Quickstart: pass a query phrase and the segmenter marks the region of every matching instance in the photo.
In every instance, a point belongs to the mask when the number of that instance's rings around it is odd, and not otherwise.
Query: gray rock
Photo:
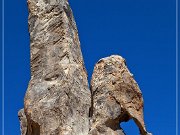
[[[29,28],[31,43],[30,42],[31,52],[31,77],[24,101],[24,109],[27,120],[27,135],[84,135],[88,134],[89,128],[89,109],[91,104],[90,91],[88,87],[87,76],[83,61],[77,29],[72,12],[67,1],[65,0],[28,0],[29,14]]]
[[[135,122],[139,128],[142,135],[147,135],[148,133],[146,130],[143,117],[143,99],[142,94],[136,82],[133,78],[133,76],[128,69],[125,63],[125,60],[121,57],[116,55],[112,55],[112,56],[99,60],[97,64],[95,66],[91,82],[91,87],[93,102],[92,101],[93,106],[92,113],[93,114],[92,119],[91,132],[97,132],[96,134],[109,134],[118,134],[116,130],[120,130],[119,123],[126,121],[125,122],[132,118]]]
[[[18,116],[20,123],[21,135],[26,135],[27,131],[27,120],[26,116],[24,112],[24,109],[21,109],[20,111],[19,109]]]

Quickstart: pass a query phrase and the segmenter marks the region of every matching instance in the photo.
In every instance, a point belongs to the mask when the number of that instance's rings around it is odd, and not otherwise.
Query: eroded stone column
[[[24,110],[27,120],[27,135],[87,135],[89,130],[89,123],[90,93],[89,88],[88,90],[87,74],[84,66],[77,29],[70,6],[66,0],[28,0],[29,14],[29,29],[30,37],[31,59],[31,77],[24,101]]]
[[[112,55],[112,56],[104,58],[98,61],[98,62],[95,66],[94,71],[92,76],[91,85],[92,96],[93,102],[92,101],[93,106],[92,113],[91,128],[90,133],[93,135],[123,135],[121,128],[119,127],[119,123],[123,122],[127,122],[129,119],[133,119],[139,128],[141,135],[152,135],[147,132],[145,127],[143,115],[143,97],[138,85],[134,79],[133,76],[128,69],[125,62],[125,59],[120,56]]]

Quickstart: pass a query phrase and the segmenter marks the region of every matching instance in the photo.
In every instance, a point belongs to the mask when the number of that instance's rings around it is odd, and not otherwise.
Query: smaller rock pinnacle
[[[119,123],[130,120],[128,119],[133,119],[139,128],[141,134],[144,135],[151,135],[146,130],[144,122],[143,113],[143,97],[138,85],[134,79],[133,76],[128,69],[125,63],[125,58],[124,60],[121,56],[113,55],[112,56],[99,60],[97,64],[95,66],[91,82],[91,88],[93,95],[93,109],[92,126],[91,130],[93,131],[96,130],[103,125],[106,125],[107,129],[111,128],[113,132],[118,131]]]

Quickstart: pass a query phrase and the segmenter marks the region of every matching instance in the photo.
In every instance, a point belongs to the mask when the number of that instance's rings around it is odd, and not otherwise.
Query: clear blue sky
[[[145,109],[144,113],[147,129],[156,135],[175,135],[175,48],[175,0],[69,0],[77,23],[84,59],[90,80],[94,65],[100,58],[108,56],[112,54],[118,54],[122,56],[126,59],[129,69],[134,75],[142,91],[144,97]],[[18,110],[23,107],[23,98],[30,78],[29,43],[29,39],[27,19],[28,16],[26,0],[5,0],[5,135],[20,135],[19,124],[17,114]],[[123,126],[128,135],[138,135],[138,130],[132,121],[128,123],[124,123]]]

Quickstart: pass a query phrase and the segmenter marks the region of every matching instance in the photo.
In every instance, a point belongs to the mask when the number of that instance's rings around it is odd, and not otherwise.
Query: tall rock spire
[[[24,112],[27,120],[27,124],[21,124],[27,126],[27,135],[84,135],[88,134],[89,128],[89,111],[91,99],[90,98],[90,91],[88,87],[87,74],[84,66],[77,29],[72,12],[67,0],[28,0],[29,14],[29,29],[30,37],[31,59],[31,77],[25,97],[24,102]],[[21,118],[23,112],[21,109]]]
[[[95,66],[91,82],[91,94],[88,87],[87,74],[84,65],[76,24],[70,7],[67,0],[28,0],[29,16],[30,49],[31,55],[31,77],[25,97],[24,102],[24,109],[21,109],[18,114],[21,128],[21,135],[124,135],[124,131],[120,128],[119,123],[133,119],[139,128],[142,135],[152,135],[146,131],[143,115],[143,101],[142,94],[136,82],[133,78],[127,67],[123,58],[119,56],[111,56],[100,60]]]

